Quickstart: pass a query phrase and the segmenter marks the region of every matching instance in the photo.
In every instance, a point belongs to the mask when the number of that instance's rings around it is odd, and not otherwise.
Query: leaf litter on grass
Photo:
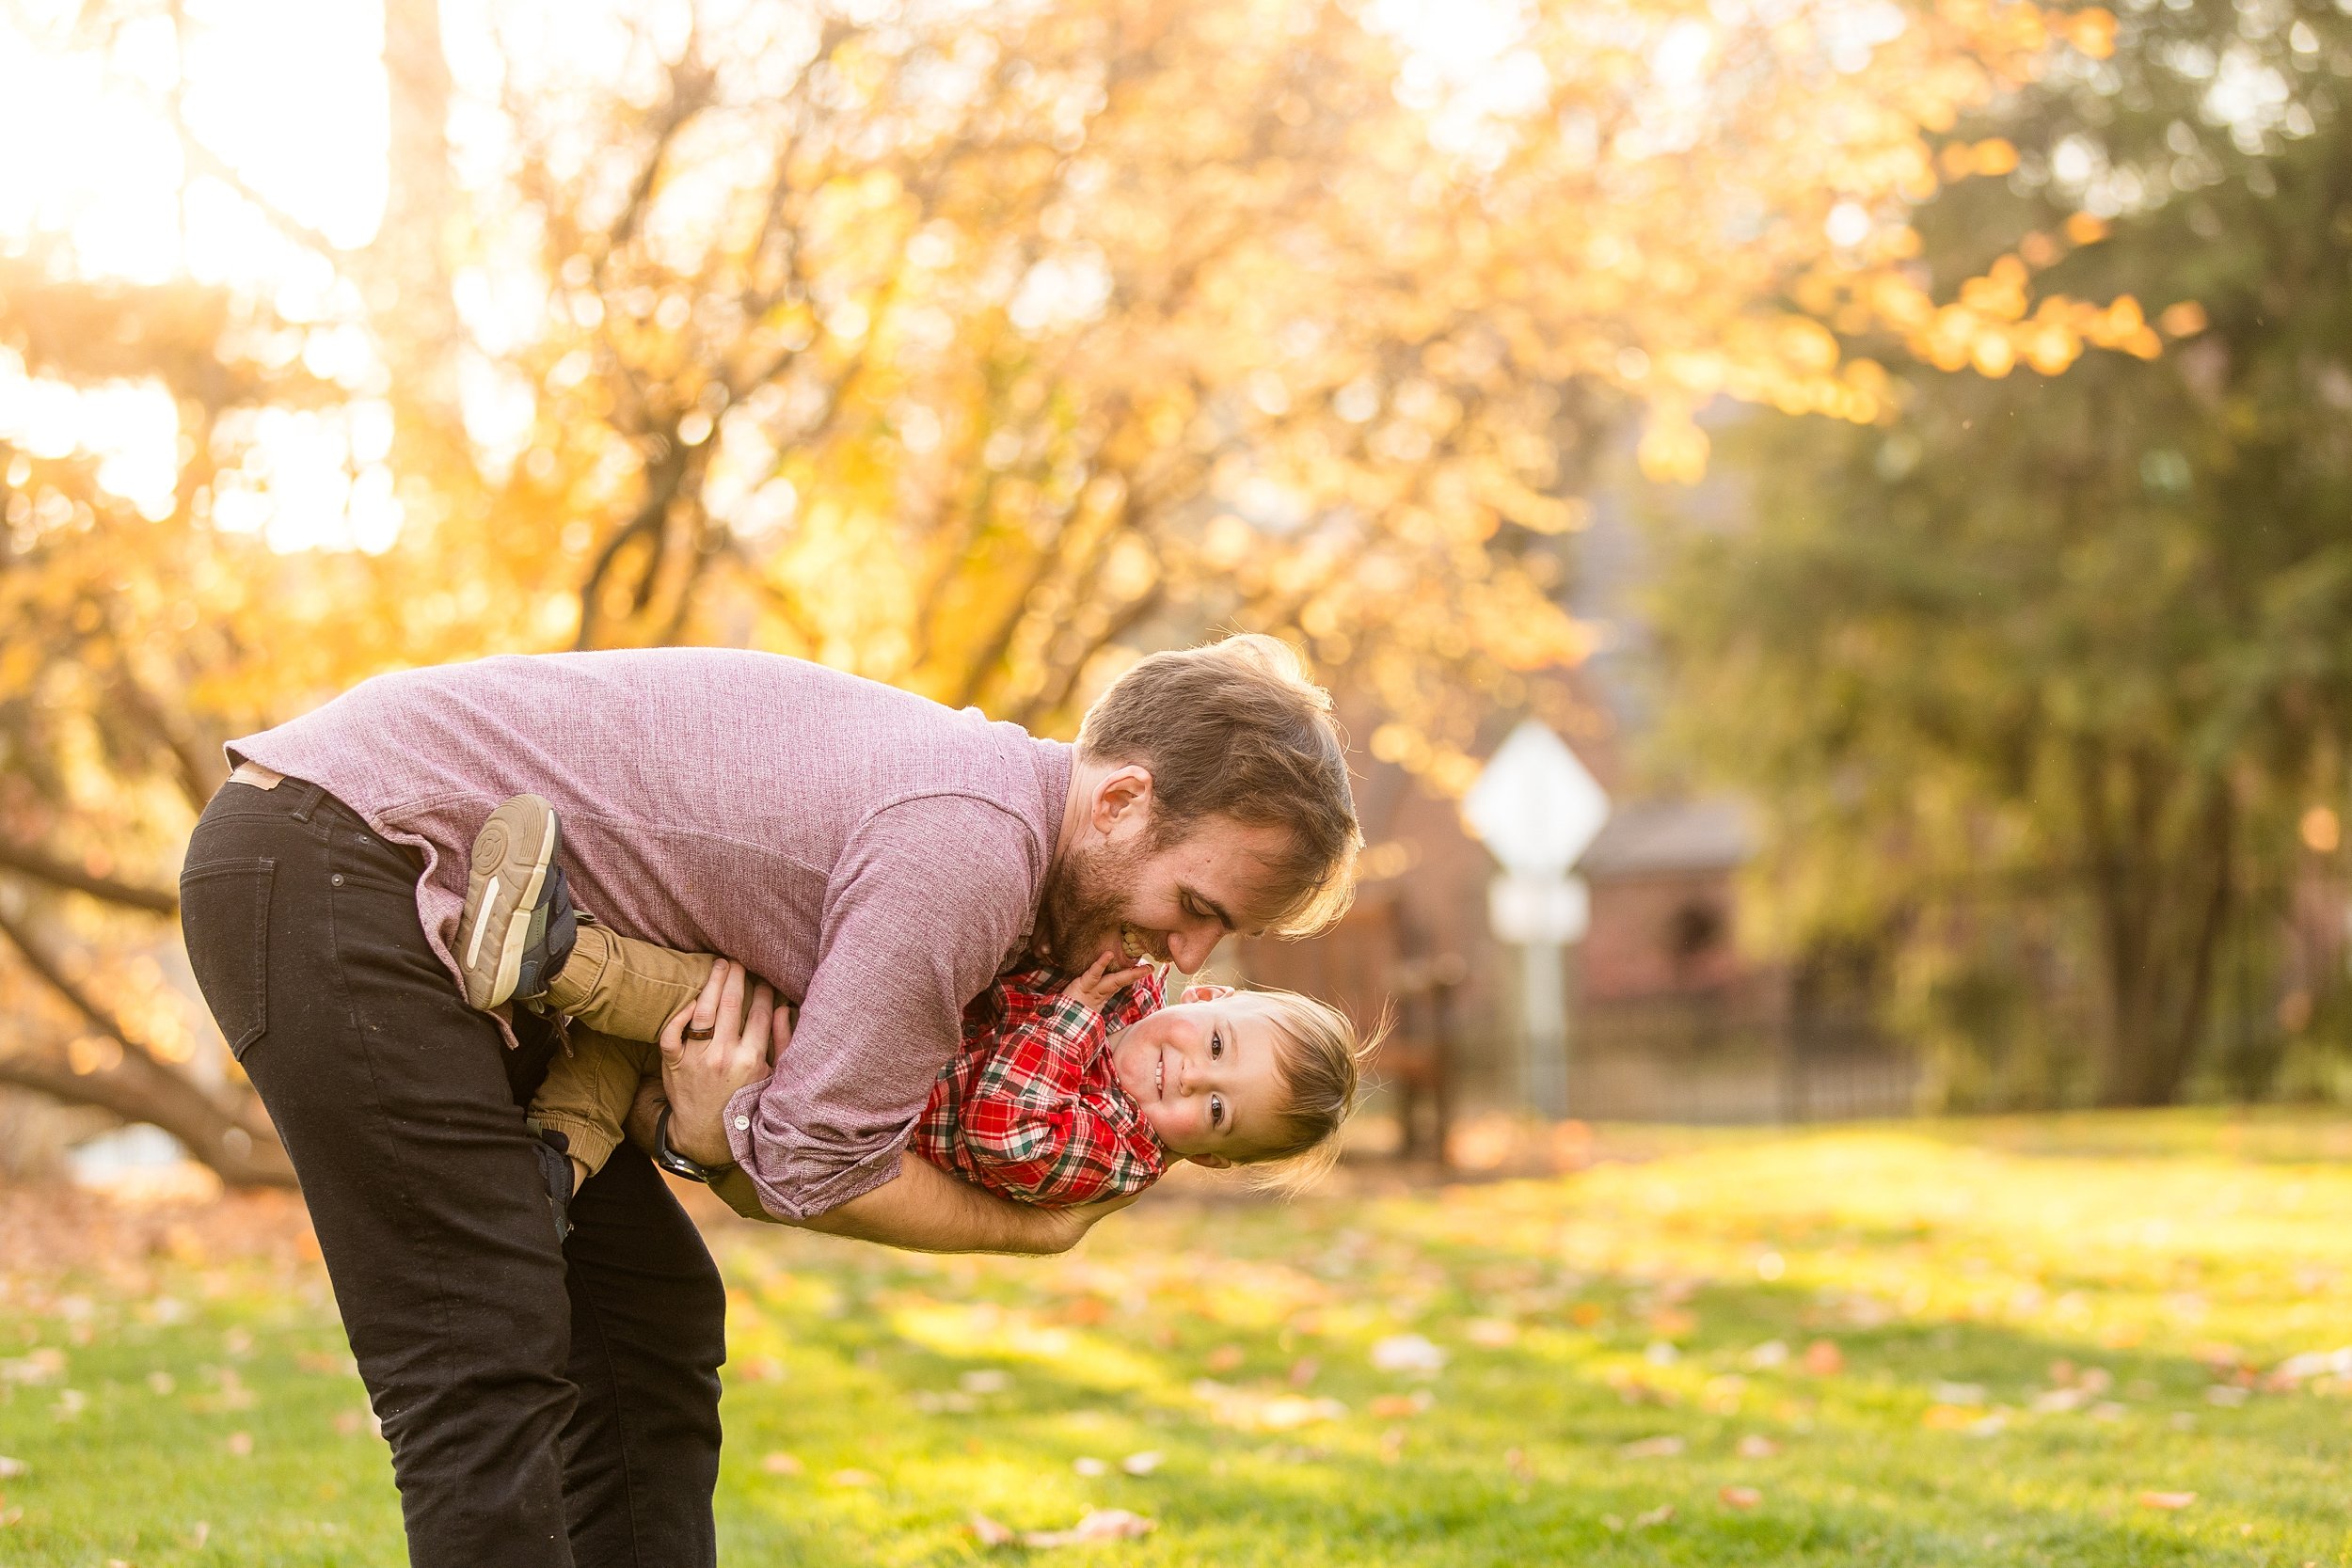
[[[2142,1560],[2145,1533],[2163,1530],[2191,1561],[2218,1496],[2286,1561],[2334,1560],[2326,1525],[2345,1453],[2342,1354],[2326,1325],[2352,1319],[2352,1172],[2315,1163],[2231,1163],[2184,1117],[2125,1152],[2017,1148],[1958,1124],[1677,1141],[1644,1163],[1597,1162],[1571,1177],[1423,1191],[1327,1192],[1281,1207],[1156,1196],[1057,1260],[927,1259],[708,1219],[730,1289],[727,1441],[753,1458],[722,1480],[723,1556],[921,1561],[946,1551],[975,1509],[1060,1537],[1094,1514],[1124,1511],[1158,1528],[1120,1547],[1144,1560],[1489,1567],[1581,1553],[1598,1533],[1665,1531],[1695,1550],[1770,1541],[1777,1561],[1899,1564],[2008,1562],[2010,1548],[1963,1549],[1992,1517],[2043,1555],[2091,1565]],[[326,1563],[312,1478],[333,1479],[344,1561],[396,1551],[397,1522],[381,1446],[318,1441],[363,1403],[317,1266],[278,1212],[88,1218],[89,1246],[129,1253],[76,1259],[60,1230],[0,1263],[0,1399],[41,1412],[69,1386],[91,1397],[77,1421],[11,1432],[11,1568],[87,1564],[114,1528],[184,1534],[193,1513],[167,1456],[202,1455],[205,1512],[258,1561]],[[860,1472],[887,1485],[814,1484],[756,1456],[788,1454],[809,1479]]]

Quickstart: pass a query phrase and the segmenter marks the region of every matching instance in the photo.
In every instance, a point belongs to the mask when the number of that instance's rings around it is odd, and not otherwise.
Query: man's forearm
[[[902,1155],[898,1177],[824,1213],[795,1222],[803,1228],[914,1250],[938,1252],[1056,1253],[1068,1250],[1086,1230],[1086,1223],[1069,1212],[1037,1209],[1002,1198],[946,1174],[918,1156]]]

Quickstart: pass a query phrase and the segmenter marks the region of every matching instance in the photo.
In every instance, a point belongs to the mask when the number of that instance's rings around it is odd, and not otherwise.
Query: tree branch
[[[0,869],[55,887],[82,894],[116,905],[165,916],[176,916],[180,905],[175,892],[139,886],[95,875],[37,849],[0,841]]]

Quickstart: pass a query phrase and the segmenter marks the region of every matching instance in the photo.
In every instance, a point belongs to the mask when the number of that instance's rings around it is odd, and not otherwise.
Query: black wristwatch
[[[727,1166],[704,1164],[674,1149],[670,1144],[667,1134],[673,1109],[665,1104],[657,1120],[655,1163],[666,1171],[685,1179],[707,1184],[723,1173]]]

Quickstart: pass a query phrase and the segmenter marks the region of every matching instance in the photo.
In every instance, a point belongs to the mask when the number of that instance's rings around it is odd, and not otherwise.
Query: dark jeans
[[[215,1016],[278,1129],[299,1177],[354,1354],[390,1447],[413,1563],[421,1568],[670,1568],[716,1562],[711,1507],[720,1442],[718,1367],[723,1354],[723,1291],[696,1229],[644,1156],[626,1144],[572,1201],[570,1239],[560,1244],[523,1111],[558,1044],[551,1032],[526,1018],[510,1051],[488,1016],[472,1011],[425,942],[414,897],[421,863],[318,786],[289,779],[272,790],[227,784],[196,826],[182,879],[183,924],[193,969]]]

